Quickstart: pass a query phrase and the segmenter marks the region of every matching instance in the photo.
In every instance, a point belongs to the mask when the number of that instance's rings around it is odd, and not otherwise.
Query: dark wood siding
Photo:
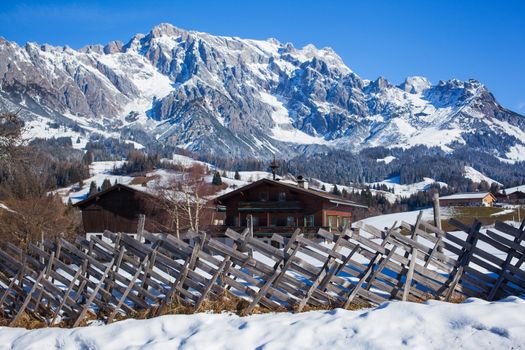
[[[138,191],[127,189],[121,187],[102,194],[84,205],[79,205],[82,212],[82,219],[85,232],[103,232],[107,230],[114,232],[118,232],[133,233],[137,231],[139,214],[146,214],[145,229],[152,232],[157,232],[158,222],[162,216],[160,213],[155,213],[150,197]]]

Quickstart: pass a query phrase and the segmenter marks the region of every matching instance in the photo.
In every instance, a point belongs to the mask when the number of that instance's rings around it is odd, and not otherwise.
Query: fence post
[[[439,197],[439,193],[437,192],[433,194],[433,199],[432,197],[433,203],[434,224],[440,231],[442,231],[441,218],[440,208]],[[443,245],[440,241],[437,248],[437,252],[443,253]],[[439,239],[439,235],[435,235],[437,236],[435,237]]]
[[[137,240],[142,243],[143,233],[144,235],[145,219],[145,215],[143,214],[139,214],[138,224],[137,229]]]

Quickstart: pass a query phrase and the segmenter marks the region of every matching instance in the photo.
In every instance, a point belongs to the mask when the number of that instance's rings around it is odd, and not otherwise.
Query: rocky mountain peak
[[[290,43],[283,44],[274,39],[252,40],[182,30],[169,24],[159,24],[147,34],[137,34],[125,44],[116,41],[103,45],[90,45],[78,51],[29,43],[23,48],[15,44],[0,44],[0,108],[20,111],[35,130],[45,128],[46,123],[65,125],[57,135],[72,135],[80,137],[94,133],[119,137],[134,135],[134,142],[145,144],[164,144],[224,157],[246,157],[273,158],[275,153],[284,158],[307,152],[317,152],[335,149],[354,151],[372,146],[409,147],[420,145],[437,146],[448,152],[458,145],[475,145],[481,142],[475,135],[494,135],[506,145],[491,146],[490,151],[503,159],[525,152],[525,118],[500,106],[484,85],[474,80],[462,81],[453,79],[433,85],[424,77],[409,77],[399,86],[392,85],[382,76],[371,82],[352,72],[334,50],[308,45],[298,50]]]
[[[400,85],[400,88],[407,92],[414,94],[419,94],[428,89],[433,85],[427,80],[427,78],[419,76],[410,76],[405,79],[405,82]]]
[[[167,23],[161,23],[161,24],[154,26],[149,33],[149,36],[153,38],[158,38],[164,36],[177,36],[183,34],[181,33],[186,33],[186,31],[176,27],[174,25]]]

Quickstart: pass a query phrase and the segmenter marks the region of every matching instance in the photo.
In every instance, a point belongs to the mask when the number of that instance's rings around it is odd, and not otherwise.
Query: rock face
[[[372,146],[409,147],[420,144],[438,146],[446,150],[466,144],[505,159],[525,160],[525,118],[500,106],[490,92],[480,82],[451,80],[433,85],[424,77],[410,77],[398,87],[381,77],[371,82],[362,79],[348,68],[334,51],[328,48],[319,49],[309,45],[301,49],[271,39],[264,41],[214,36],[204,33],[185,31],[168,24],[155,26],[147,35],[137,34],[126,44],[115,41],[104,45],[90,45],[79,50],[28,43],[23,48],[12,42],[0,39],[0,108],[20,111],[29,124],[38,127],[50,121],[57,121],[66,128],[80,128],[89,134],[95,132],[117,136],[137,129],[154,141],[221,156],[270,158],[275,153],[285,158],[307,151],[315,152],[335,148],[353,151]]]

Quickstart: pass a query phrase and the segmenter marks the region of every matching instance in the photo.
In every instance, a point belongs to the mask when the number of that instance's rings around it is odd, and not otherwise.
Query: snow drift
[[[315,311],[296,314],[286,313],[256,315],[247,317],[225,314],[170,315],[147,320],[128,320],[105,326],[94,326],[72,329],[59,329],[53,328],[34,330],[0,328],[0,349],[161,349],[325,349],[399,349],[403,348],[438,349],[505,349],[525,347],[525,321],[522,316],[525,311],[525,301],[516,297],[511,297],[498,302],[488,302],[477,299],[469,299],[460,305],[434,301],[421,304],[402,302],[387,302],[375,308],[352,311],[339,309],[330,311]]]

